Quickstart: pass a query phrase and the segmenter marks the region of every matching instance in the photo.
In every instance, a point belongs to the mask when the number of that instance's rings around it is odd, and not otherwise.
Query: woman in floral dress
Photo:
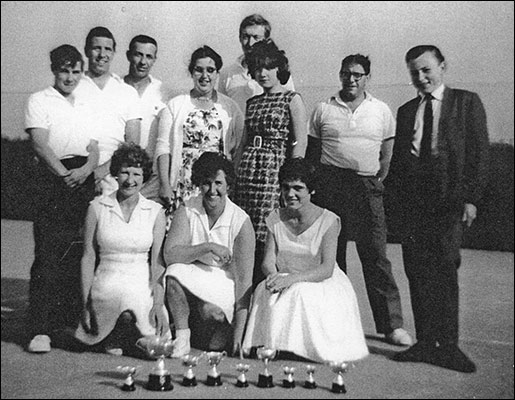
[[[290,75],[286,55],[270,40],[255,43],[248,61],[249,71],[254,79],[263,87],[264,93],[247,100],[245,124],[244,149],[238,169],[235,202],[250,215],[256,234],[256,250],[253,283],[254,288],[264,277],[260,268],[267,231],[265,219],[280,203],[280,192],[278,172],[287,157],[304,157],[307,143],[307,120],[305,106],[298,93],[284,89],[282,85],[287,81]]]
[[[192,78],[194,86],[189,93],[177,96],[170,100],[160,116],[159,130],[156,148],[156,156],[158,164],[158,173],[160,181],[160,198],[166,206],[171,206],[176,200],[184,201],[193,196],[198,194],[191,181],[191,168],[194,162],[206,151],[223,153],[232,161],[239,159],[238,155],[243,131],[243,114],[235,102],[228,97],[217,92],[215,88],[219,73],[223,63],[221,57],[210,46],[203,46],[194,51],[188,68]]]

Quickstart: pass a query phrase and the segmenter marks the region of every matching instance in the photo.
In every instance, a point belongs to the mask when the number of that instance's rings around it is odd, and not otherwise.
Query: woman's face
[[[221,170],[218,170],[215,176],[210,178],[206,178],[202,184],[200,185],[200,189],[203,196],[203,201],[204,207],[209,214],[209,210],[217,209],[220,207],[225,207],[225,201],[228,191],[228,186],[225,174],[225,172]]]
[[[218,73],[216,67],[215,61],[209,57],[197,59],[193,68],[192,77],[195,89],[202,95],[210,95],[214,88],[219,74]]]
[[[311,202],[311,194],[307,187],[305,183],[299,180],[295,180],[291,181],[286,181],[282,182],[281,187],[281,191],[286,207],[292,209],[298,209],[307,204]]]
[[[263,67],[256,70],[254,76],[255,74],[255,79],[264,90],[269,89],[280,84],[277,74],[278,74],[278,67],[273,68],[269,69]]]
[[[120,168],[120,169],[116,177],[118,182],[119,187],[118,192],[126,198],[139,193],[143,185],[143,169],[140,167],[129,167],[125,165]]]

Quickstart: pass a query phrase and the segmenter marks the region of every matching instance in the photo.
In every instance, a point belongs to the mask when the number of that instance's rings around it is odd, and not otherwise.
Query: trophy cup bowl
[[[306,364],[307,379],[306,379],[304,384],[304,388],[309,389],[314,389],[318,386],[317,385],[314,379],[315,366],[313,365],[308,364],[307,366]]]
[[[220,374],[217,369],[218,364],[220,363],[223,358],[227,355],[226,351],[220,352],[211,351],[209,352],[204,352],[204,356],[206,357],[211,368],[208,372],[206,383],[209,386],[218,386],[222,385]]]
[[[137,367],[127,366],[119,366],[118,365],[117,370],[124,374],[126,374],[126,377],[124,383],[121,387],[122,392],[123,391],[135,391],[136,387],[135,386],[134,376],[136,375]]]
[[[184,386],[197,386],[197,381],[193,369],[199,363],[200,356],[194,356],[189,354],[182,357],[182,364],[187,368],[184,374],[182,384]]]
[[[337,374],[332,383],[332,387],[331,391],[334,393],[346,393],[346,389],[343,378],[343,374],[348,371],[349,365],[347,362],[338,361],[338,362],[333,361],[328,363],[333,372]]]
[[[273,381],[273,377],[270,373],[268,369],[268,364],[271,359],[275,358],[278,350],[264,347],[259,347],[256,352],[258,359],[263,360],[264,364],[264,372],[259,374],[257,386],[263,388],[269,388],[274,387]]]
[[[173,385],[171,381],[171,373],[165,367],[164,358],[172,354],[174,346],[174,342],[168,338],[156,336],[147,336],[139,339],[136,343],[137,346],[146,352],[149,357],[156,359],[156,364],[150,373],[146,387],[148,390],[155,391],[169,391],[173,389]]]
[[[236,364],[236,368],[239,373],[236,384],[237,387],[248,387],[249,385],[245,375],[248,371],[250,367],[249,364],[245,364],[243,362]]]
[[[295,388],[296,384],[293,376],[295,371],[295,367],[283,366],[283,371],[286,377],[283,380],[283,387],[286,388]]]

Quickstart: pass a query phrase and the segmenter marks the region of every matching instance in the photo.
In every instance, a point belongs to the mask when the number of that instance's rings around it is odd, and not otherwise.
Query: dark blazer
[[[474,92],[445,87],[441,109],[438,133],[438,148],[437,169],[441,185],[441,198],[443,202],[462,208],[464,203],[471,203],[477,206],[485,186],[488,166],[488,138],[486,114],[479,96]],[[402,202],[409,202],[414,193],[407,192],[409,181],[417,178],[413,176],[414,157],[410,152],[414,132],[415,118],[420,98],[418,97],[409,101],[399,108],[397,116],[397,128],[390,172],[392,176],[390,182],[395,189],[397,200]]]

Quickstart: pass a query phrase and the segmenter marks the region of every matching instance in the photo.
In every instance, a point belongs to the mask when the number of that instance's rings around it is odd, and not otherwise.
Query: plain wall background
[[[72,44],[82,52],[86,35],[94,26],[105,26],[112,31],[117,42],[117,52],[110,70],[120,75],[127,74],[128,64],[125,55],[130,39],[137,34],[148,34],[158,41],[158,58],[152,73],[178,92],[190,89],[192,85],[187,66],[191,53],[202,44],[211,45],[222,57],[226,66],[242,53],[238,38],[239,25],[244,16],[260,12],[272,24],[272,37],[288,56],[297,91],[301,93],[310,112],[314,105],[339,89],[338,71],[342,57],[358,52],[370,56],[372,63],[372,78],[369,88],[372,94],[386,102],[395,114],[398,107],[415,95],[404,61],[404,55],[409,48],[421,44],[437,44],[446,58],[448,69],[445,80],[448,85],[475,91],[481,96],[487,112],[491,142],[514,143],[514,3],[510,1],[447,2],[443,1],[385,2],[350,2],[342,1],[280,2],[222,1],[218,2],[104,1],[47,2],[41,1],[1,1],[1,138],[23,138],[23,108],[29,94],[54,83],[49,66],[49,51],[64,43]]]

